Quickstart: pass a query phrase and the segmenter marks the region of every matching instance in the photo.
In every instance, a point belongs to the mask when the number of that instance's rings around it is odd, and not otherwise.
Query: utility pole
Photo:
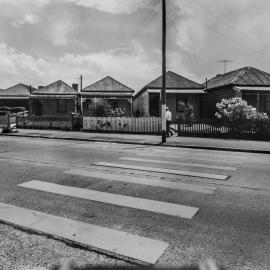
[[[226,59],[222,60],[217,60],[219,61],[216,61],[224,64],[224,75],[226,73],[227,63],[233,62],[233,61]]]
[[[165,143],[166,141],[166,0],[162,0],[162,80],[161,99],[161,112],[162,134],[162,143]]]
[[[81,112],[83,116],[83,99],[82,95],[83,83],[83,75],[80,75],[80,102]]]

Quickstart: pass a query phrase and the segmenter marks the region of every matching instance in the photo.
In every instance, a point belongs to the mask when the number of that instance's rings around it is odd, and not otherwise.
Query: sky
[[[36,87],[40,85],[46,85],[60,79],[70,84],[79,82],[79,76],[83,74],[83,88],[109,75],[137,91],[161,74],[161,0],[0,0],[0,88],[4,89],[18,83],[23,83]],[[252,66],[270,73],[270,0],[167,0],[167,69],[175,72],[194,81],[201,83],[219,73],[223,73],[223,64],[217,61],[225,59],[231,60],[227,66],[227,71],[246,66]]]

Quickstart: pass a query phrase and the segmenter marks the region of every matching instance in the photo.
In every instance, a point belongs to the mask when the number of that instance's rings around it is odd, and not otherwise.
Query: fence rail
[[[178,119],[178,136],[185,136],[208,137],[232,138],[245,139],[253,139],[270,140],[270,121],[268,120],[224,120],[212,118],[202,118],[198,119],[195,119],[188,121],[182,119]]]
[[[152,134],[159,134],[161,131],[161,118],[157,117],[142,117],[138,118],[134,117],[83,117],[83,130],[87,131],[100,132],[106,132],[127,133],[131,133]]]
[[[17,123],[17,127],[20,128],[28,128],[49,129],[71,130],[72,128],[72,124],[71,117],[67,116],[63,117],[51,116],[33,116],[17,115],[16,121]]]

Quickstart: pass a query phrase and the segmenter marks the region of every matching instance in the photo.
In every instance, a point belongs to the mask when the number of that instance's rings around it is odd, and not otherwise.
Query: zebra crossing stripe
[[[90,224],[37,211],[15,206],[8,204],[0,203],[0,220],[5,223],[11,224],[36,232],[43,233],[49,236],[55,237],[58,239],[65,240],[87,248],[120,258],[149,264],[155,264],[159,258],[167,248],[169,244],[165,242],[144,237]]]
[[[69,174],[88,177],[107,180],[113,181],[117,181],[129,183],[133,183],[143,185],[153,186],[166,188],[179,190],[183,190],[201,193],[208,194],[212,194],[215,192],[216,188],[217,187],[213,187],[201,185],[176,182],[169,181],[165,180],[161,180],[152,178],[139,176],[139,177],[132,176],[128,175],[123,175],[110,173],[106,173],[95,171],[86,170],[80,169],[76,169],[72,170],[66,171],[63,173]]]
[[[33,181],[26,182],[18,185],[18,186],[38,190],[63,195],[84,199],[94,201],[116,205],[126,207],[142,210],[163,214],[175,216],[190,219],[198,212],[199,208],[177,204],[158,201],[140,198],[110,193],[97,191],[93,190],[74,187],[61,185],[40,181],[33,180]]]
[[[236,155],[228,152],[228,154],[224,153],[225,154],[209,152],[187,151],[186,150],[177,152],[175,151],[171,151],[154,149],[153,152],[168,154],[172,154],[171,153],[179,155],[193,155],[200,156],[211,157],[224,159],[228,159],[243,160],[247,159],[247,156],[245,155]]]
[[[185,158],[185,160],[201,160],[211,162],[219,162],[233,164],[240,164],[244,161],[241,160],[225,159],[217,159],[213,157],[212,158],[208,157],[204,158],[199,156],[200,157],[192,157],[188,154],[184,154],[180,153],[182,154],[174,155],[166,154],[165,158],[181,159]],[[138,153],[137,156],[142,156],[157,157],[157,154],[155,153]]]
[[[230,177],[226,175],[223,175],[215,174],[196,172],[192,171],[180,170],[169,169],[152,167],[144,166],[139,166],[123,164],[116,163],[102,162],[97,162],[99,163],[95,163],[95,165],[100,166],[112,167],[116,168],[129,169],[145,171],[148,171],[162,173],[180,175],[195,177],[206,178],[225,181]]]
[[[197,167],[214,169],[227,170],[231,170],[233,171],[238,170],[234,167],[223,166],[213,165],[201,164],[193,163],[189,163],[177,162],[161,160],[149,159],[134,158],[126,157],[120,157],[122,158],[117,158],[121,160],[135,161],[152,163],[171,164],[171,165],[186,166]]]

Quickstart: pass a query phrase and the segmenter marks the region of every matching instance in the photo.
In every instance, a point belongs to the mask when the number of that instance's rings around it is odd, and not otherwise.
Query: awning
[[[30,99],[74,99],[78,96],[74,95],[32,95],[31,94]]]
[[[168,94],[172,93],[179,94],[205,94],[206,92],[202,89],[166,89],[166,93]],[[160,93],[161,90],[159,89],[148,89],[148,92],[151,93]]]
[[[83,98],[101,98],[112,98],[116,97],[121,98],[121,97],[126,98],[132,98],[132,93],[118,92],[110,92],[106,93],[98,92],[87,92],[89,93],[82,92],[81,94]]]
[[[0,94],[0,100],[4,100],[2,99],[7,100],[28,100],[29,98],[30,97],[20,96],[22,97],[18,96],[1,96]]]
[[[257,86],[259,87],[253,86],[235,86],[234,85],[233,90],[238,91],[270,91],[270,86]]]

